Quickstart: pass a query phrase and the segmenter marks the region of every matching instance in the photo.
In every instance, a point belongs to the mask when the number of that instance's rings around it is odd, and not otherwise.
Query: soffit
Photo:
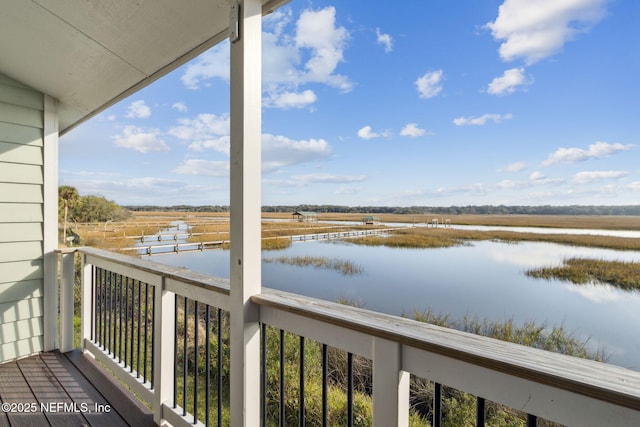
[[[59,101],[59,126],[62,133],[176,68],[227,37],[229,21],[229,1],[223,0],[0,0],[0,72],[18,81],[53,97]],[[263,11],[270,12],[288,0],[263,0]]]

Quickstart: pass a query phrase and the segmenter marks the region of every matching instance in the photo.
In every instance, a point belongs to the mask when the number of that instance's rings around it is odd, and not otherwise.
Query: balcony
[[[441,425],[445,387],[474,395],[476,425],[483,425],[488,413],[497,403],[520,415],[527,426],[546,425],[547,421],[576,426],[640,426],[640,373],[610,365],[557,354],[339,304],[268,289],[250,297],[248,320],[242,324],[234,323],[229,281],[89,247],[61,253],[60,341],[63,352],[72,351],[75,333],[83,351],[95,358],[150,409],[157,424],[187,425],[228,425],[230,417],[258,418],[254,425],[414,425],[419,418],[412,406],[419,405],[410,391],[410,377],[419,378],[433,390],[430,402],[421,402],[430,408],[427,417],[433,426]],[[246,370],[234,371],[231,360],[238,326],[249,339],[244,342]],[[80,260],[80,330],[74,330],[74,257]],[[337,357],[344,365],[343,409],[336,409],[335,362]],[[252,386],[244,392],[240,411],[233,406],[233,389],[244,381]],[[357,363],[370,368],[369,383],[353,372]]]

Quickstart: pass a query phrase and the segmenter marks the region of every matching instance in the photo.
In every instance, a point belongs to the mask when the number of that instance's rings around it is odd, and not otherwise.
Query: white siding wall
[[[43,272],[44,268],[43,245],[43,175],[43,127],[44,95],[0,74],[0,363],[9,360],[25,356],[43,350]]]

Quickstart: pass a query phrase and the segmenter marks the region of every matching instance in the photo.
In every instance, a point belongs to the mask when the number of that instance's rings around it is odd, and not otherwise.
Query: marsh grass
[[[455,235],[436,232],[425,228],[411,228],[407,229],[395,230],[385,236],[375,235],[358,238],[350,239],[350,242],[361,245],[374,246],[383,246],[399,248],[441,248],[461,245],[465,244],[464,240]]]
[[[429,310],[420,311],[416,310],[410,315],[403,313],[402,317],[411,317],[418,321],[458,330],[514,343],[542,349],[549,351],[602,362],[606,360],[606,356],[603,351],[592,351],[588,349],[588,340],[584,341],[576,338],[569,332],[561,326],[556,326],[549,328],[544,324],[539,324],[532,321],[525,322],[522,326],[516,325],[512,319],[501,321],[490,321],[464,315],[460,320],[452,320],[449,314],[441,315]]]
[[[289,238],[263,238],[261,242],[261,246],[262,250],[280,250],[285,249],[291,246],[292,242]]]
[[[471,241],[491,240],[505,242],[538,241],[578,246],[624,250],[640,250],[640,239],[610,236],[526,233],[510,231],[492,231],[466,230],[447,228],[438,228],[417,227],[397,230],[390,230],[388,236],[368,236],[361,238],[351,239],[350,241],[356,244],[405,248],[439,248],[463,245]]]
[[[575,284],[604,283],[625,290],[640,290],[640,263],[636,262],[613,261],[592,259],[576,258],[571,258],[563,260],[563,265],[558,267],[545,267],[527,270],[525,274],[530,277],[548,279],[558,279],[571,282]]]
[[[263,258],[263,261],[270,263],[276,262],[278,263],[303,267],[310,266],[317,268],[334,270],[339,272],[344,275],[350,275],[361,274],[363,271],[362,267],[350,261],[337,258],[319,257],[306,256],[302,257],[287,257]]]

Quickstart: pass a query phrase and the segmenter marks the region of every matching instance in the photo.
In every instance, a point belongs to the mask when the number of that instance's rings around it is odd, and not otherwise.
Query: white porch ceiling
[[[145,86],[228,37],[229,15],[229,0],[0,0],[0,72],[57,99],[60,103],[59,124],[61,134]],[[262,0],[264,13],[271,12],[289,0]]]

